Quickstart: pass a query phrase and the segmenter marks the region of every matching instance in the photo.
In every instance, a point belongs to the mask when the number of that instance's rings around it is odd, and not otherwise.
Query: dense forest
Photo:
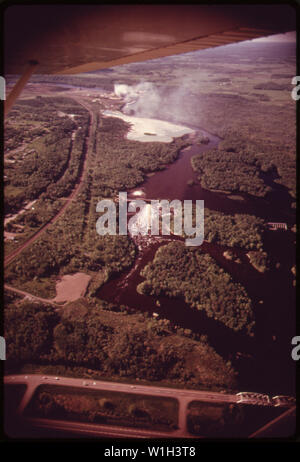
[[[220,148],[211,150],[207,152],[198,154],[192,158],[192,166],[195,172],[199,174],[198,178],[203,188],[207,189],[238,193],[246,193],[258,196],[264,196],[271,191],[270,187],[265,185],[259,175],[260,171],[256,164],[256,159],[251,158],[247,153],[235,152],[231,152]]]
[[[225,246],[259,250],[263,250],[263,238],[266,227],[266,222],[262,219],[253,215],[245,214],[236,214],[232,215],[205,208],[204,211],[204,239],[209,242]],[[195,227],[195,216],[193,215],[193,224]],[[193,208],[193,213],[196,212]]]
[[[198,154],[192,158],[191,162],[194,171],[199,174],[198,180],[204,188],[212,190],[217,190],[236,193],[246,193],[254,196],[263,197],[273,190],[271,187],[265,184],[262,176],[267,173],[271,179],[287,187],[292,197],[295,197],[296,185],[295,162],[290,156],[284,154],[284,150],[279,147],[269,146],[262,147],[259,143],[248,140],[234,133],[228,135],[219,144],[218,149],[213,149],[207,152]]]
[[[263,234],[265,230],[265,221],[253,215],[243,214],[239,214],[231,215],[205,209],[204,216],[205,224],[204,229],[205,239],[209,242],[214,242],[218,244],[232,247],[236,247],[248,249],[255,249],[259,250],[263,248]]]
[[[204,253],[198,248],[187,248],[182,242],[173,242],[159,248],[156,253],[154,260],[143,268],[141,275],[146,279],[136,287],[140,293],[156,296],[165,295],[171,297],[183,298],[187,304],[196,309],[205,311],[207,315],[223,323],[228,327],[236,331],[245,330],[250,334],[254,324],[252,306],[251,301],[243,287],[238,283],[233,282],[231,276],[218,266],[212,257]]]
[[[260,171],[260,175],[267,174],[276,183],[281,184],[287,188],[292,198],[296,198],[296,166],[292,148],[289,144],[279,143],[281,142],[275,143],[270,140],[265,140],[262,142],[261,140],[243,136],[235,131],[233,130],[227,132],[226,137],[219,143],[219,148],[228,152],[246,154],[255,164]],[[293,140],[290,140],[292,146]]]
[[[172,327],[168,320],[156,319],[145,313],[128,313],[121,308],[102,301],[94,302],[81,299],[64,307],[60,314],[53,307],[26,301],[16,304],[10,300],[5,313],[5,335],[7,346],[7,370],[17,370],[25,364],[31,364],[44,368],[53,367],[62,374],[66,374],[67,369],[76,375],[82,376],[83,371],[90,369],[90,376],[135,378],[153,381],[167,380],[171,383],[182,384],[188,383],[190,387],[214,388],[218,387],[233,388],[235,384],[235,373],[230,364],[225,362],[209,345],[205,336],[197,335],[188,330]]]

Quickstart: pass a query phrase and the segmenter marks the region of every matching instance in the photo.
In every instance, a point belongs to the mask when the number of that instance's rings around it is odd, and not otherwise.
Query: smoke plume
[[[189,123],[189,114],[191,114],[191,95],[188,81],[184,81],[179,87],[173,87],[163,86],[159,87],[150,82],[141,82],[136,85],[131,86],[124,84],[115,84],[114,91],[116,95],[123,97],[125,103],[122,109],[124,114],[140,117],[160,119],[176,123]]]

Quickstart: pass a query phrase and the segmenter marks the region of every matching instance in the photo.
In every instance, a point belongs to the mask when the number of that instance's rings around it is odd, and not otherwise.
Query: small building
[[[269,230],[274,230],[281,229],[286,231],[288,228],[286,223],[274,222],[268,222],[267,225]]]

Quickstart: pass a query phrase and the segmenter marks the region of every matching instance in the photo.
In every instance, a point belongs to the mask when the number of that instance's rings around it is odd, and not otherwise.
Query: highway
[[[178,389],[165,387],[127,384],[123,383],[94,380],[89,380],[77,378],[47,376],[33,374],[29,375],[13,375],[4,377],[4,384],[26,384],[27,388],[18,408],[18,413],[22,415],[24,410],[27,406],[32,398],[37,388],[41,385],[56,385],[68,387],[76,387],[82,389],[104,390],[109,391],[124,392],[133,394],[173,398],[177,400],[179,405],[178,422],[178,430],[171,432],[158,432],[133,428],[83,423],[32,418],[28,419],[32,424],[40,427],[58,429],[94,435],[108,435],[117,437],[161,438],[180,437],[192,437],[187,433],[186,422],[187,409],[190,402],[194,400],[199,400],[204,402],[225,403],[236,403],[237,399],[236,394],[229,394],[214,392],[195,390]]]
[[[166,387],[130,384],[89,379],[75,378],[35,374],[23,375],[9,375],[4,377],[4,384],[26,384],[26,390],[17,409],[18,415],[32,428],[43,429],[47,431],[60,432],[64,434],[108,438],[154,438],[158,439],[177,438],[195,438],[187,431],[187,417],[189,404],[195,400],[210,403],[225,403],[240,404],[240,396],[236,394],[196,390],[180,389]],[[177,429],[170,431],[160,431],[115,425],[100,424],[32,417],[24,416],[24,411],[30,402],[38,387],[45,384],[76,388],[81,391],[90,389],[102,391],[119,392],[165,398],[174,398],[178,403],[178,418]],[[291,402],[289,409],[250,435],[251,438],[262,437],[268,432],[272,435],[276,428],[282,426],[288,425],[288,429],[293,424],[293,420],[288,421],[289,418],[295,416],[295,404]],[[264,406],[265,404],[254,399],[247,404]],[[276,405],[270,401],[269,406]]]

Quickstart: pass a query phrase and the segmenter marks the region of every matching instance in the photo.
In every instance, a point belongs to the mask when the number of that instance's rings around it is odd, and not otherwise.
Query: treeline
[[[173,242],[159,248],[156,253],[154,260],[146,265],[140,273],[146,280],[138,285],[137,290],[144,294],[155,296],[164,295],[170,297],[181,297],[193,308],[205,311],[207,315],[221,322],[235,331],[245,330],[250,334],[254,325],[254,321],[251,301],[244,288],[238,283],[233,282],[231,276],[218,266],[212,257],[198,249],[190,249],[180,242]]]
[[[252,250],[263,250],[263,239],[266,228],[266,221],[253,215],[243,214],[236,214],[232,215],[205,208],[204,211],[204,239],[210,243],[214,243],[220,245],[232,247],[237,247]],[[195,212],[195,206],[193,206],[193,226],[196,227]],[[173,229],[173,219],[171,219],[171,229]],[[183,234],[184,238],[188,237],[184,232]]]
[[[78,368],[91,369],[92,374],[104,377],[124,377],[154,381],[166,380],[178,384],[186,384],[190,387],[234,387],[236,374],[229,362],[225,362],[208,344],[203,336],[193,337],[192,333],[171,327],[169,321],[154,319],[145,313],[132,313],[120,312],[120,308],[101,301],[96,304],[82,299],[76,302],[70,303],[58,314],[54,307],[47,307],[41,304],[25,301],[21,303],[8,305],[5,314],[5,336],[7,347],[7,369],[18,370],[26,364],[35,364],[43,367],[51,364],[52,368],[66,366],[75,373]]]
[[[103,76],[99,75],[92,76],[86,77],[86,76],[60,75],[37,75],[32,76],[31,81],[33,83],[38,83],[61,84],[72,85],[80,87],[89,88],[93,88],[100,87],[104,90],[113,91],[113,83],[111,80],[110,75],[108,79],[105,74],[109,70],[103,70]]]

